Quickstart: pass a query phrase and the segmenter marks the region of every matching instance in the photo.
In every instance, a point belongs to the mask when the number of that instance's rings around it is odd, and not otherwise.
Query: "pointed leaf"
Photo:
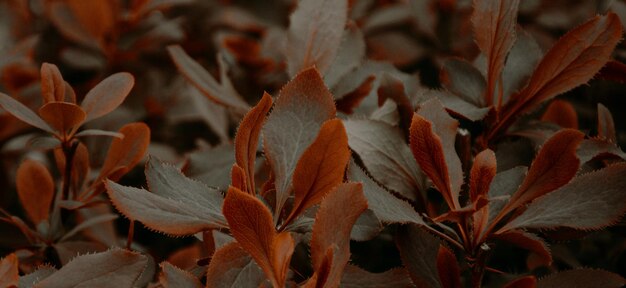
[[[126,98],[134,86],[134,77],[129,73],[125,72],[121,72],[112,75],[103,80],[90,90],[82,101],[81,106],[87,115],[86,122],[103,116],[115,110]]]
[[[86,114],[80,107],[74,104],[65,102],[51,102],[46,104],[39,109],[39,114],[43,120],[47,122],[54,129],[62,133],[78,127],[85,121]]]
[[[25,160],[20,166],[17,171],[16,184],[18,194],[20,201],[30,220],[36,225],[49,218],[50,207],[54,196],[55,186],[52,176],[46,166],[36,161],[30,160]]]
[[[265,154],[275,176],[276,196],[276,211],[280,211],[286,200],[292,188],[292,176],[300,157],[317,136],[320,128],[325,121],[331,119],[335,114],[335,108],[332,95],[324,85],[322,78],[315,67],[302,72],[283,87],[273,109],[263,129],[263,142]]]
[[[444,246],[440,245],[437,256],[437,269],[440,280],[443,288],[461,288],[461,280],[460,269],[458,265],[456,257],[453,252]]]
[[[47,103],[55,101],[64,101],[65,95],[65,83],[61,74],[57,66],[53,64],[47,63],[43,63],[40,70],[41,78],[41,90],[44,101],[44,103]]]
[[[18,259],[15,253],[12,253],[1,259],[0,260],[0,287],[6,287],[17,286],[19,280]]]
[[[316,220],[313,226],[313,234],[311,242],[311,255],[314,269],[318,270],[322,264],[328,248],[334,249],[332,264],[326,281],[324,287],[337,287],[341,280],[342,273],[350,258],[350,233],[354,224],[359,216],[367,209],[367,201],[363,194],[362,184],[358,183],[343,183],[334,190],[323,200],[317,213]]]
[[[541,279],[537,283],[537,288],[555,288],[566,287],[589,288],[601,287],[606,288],[618,288],[626,285],[626,279],[617,274],[602,270],[586,269],[575,269],[573,270],[564,271],[553,274]]]
[[[37,284],[37,287],[45,288],[86,287],[132,287],[139,278],[146,267],[148,262],[148,258],[138,253],[120,249],[113,249],[104,252],[93,254],[88,254],[77,257],[63,267],[55,273]]]
[[[286,55],[287,63],[287,68],[289,75],[294,76],[303,70],[314,66],[319,69],[320,73],[324,74],[331,64],[337,54],[337,51],[341,44],[341,41],[348,14],[348,0],[303,0],[298,2],[297,7],[294,12],[290,15],[290,24],[287,39],[287,45],[289,48]]]
[[[234,287],[251,288],[255,288],[260,287],[262,283],[266,281],[266,277],[263,271],[246,251],[238,243],[234,242],[227,245],[219,249],[213,254],[207,273],[207,280],[206,287],[221,288],[230,288]]]
[[[255,162],[259,135],[267,114],[272,106],[273,102],[271,97],[269,94],[265,93],[259,103],[246,114],[239,126],[235,139],[235,153],[236,163],[243,169],[247,186],[242,191],[252,194],[255,194],[255,189],[256,189],[254,181]]]
[[[26,123],[35,127],[54,134],[54,130],[42,119],[35,113],[27,107],[13,98],[3,93],[0,93],[0,107],[18,119]]]
[[[166,288],[201,288],[202,286],[199,280],[188,272],[180,269],[167,262],[164,262],[159,265],[162,269],[162,273],[159,278],[159,283]]]

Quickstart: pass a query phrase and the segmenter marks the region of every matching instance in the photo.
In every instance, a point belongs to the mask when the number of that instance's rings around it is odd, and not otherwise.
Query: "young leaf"
[[[523,213],[503,227],[500,231],[505,231],[522,228],[539,228],[548,229],[562,227],[587,230],[592,229],[598,229],[615,223],[626,211],[626,176],[626,164],[619,163],[597,171],[591,172],[575,178],[569,183],[559,189],[533,201]]]
[[[47,122],[51,127],[60,132],[63,133],[79,126],[85,121],[86,114],[80,107],[74,104],[65,102],[51,102],[46,104],[39,109],[39,114],[43,120]]]
[[[112,249],[105,252],[82,255],[75,258],[55,273],[37,284],[37,287],[45,288],[84,287],[132,287],[139,278],[144,270],[147,266],[148,261],[147,257],[138,253],[120,249]]]
[[[159,278],[159,283],[165,287],[170,288],[201,288],[202,286],[199,280],[188,272],[180,269],[167,262],[164,262],[159,265],[162,269],[162,273]]]
[[[556,124],[563,128],[578,129],[578,117],[573,105],[566,101],[557,99],[552,102],[548,107],[540,119],[543,121],[551,122]]]
[[[12,253],[1,259],[0,260],[0,287],[8,287],[17,286],[19,280],[18,259],[15,253]]]
[[[61,102],[64,101],[65,95],[65,83],[61,74],[57,66],[53,64],[47,63],[43,63],[40,70],[41,78],[41,90],[44,101],[44,104],[55,101]]]
[[[402,268],[396,268],[380,273],[372,273],[353,265],[348,264],[345,269],[341,280],[340,287],[349,288],[373,288],[396,287],[413,287],[412,283],[407,271]]]
[[[460,208],[460,205],[458,201],[459,191],[463,181],[462,168],[454,146],[456,131],[458,123],[447,114],[441,105],[437,100],[432,100],[423,104],[418,113],[414,114],[410,130],[410,145],[414,156],[424,173],[429,177],[440,192],[452,210]]]
[[[413,283],[418,287],[424,287],[441,288],[443,287],[438,276],[439,274],[437,264],[438,253],[440,245],[440,241],[435,237],[424,230],[413,225],[405,225],[400,227],[396,239],[396,244],[399,250],[403,262],[408,271]]]
[[[239,126],[235,139],[235,157],[237,165],[243,169],[247,187],[241,190],[251,194],[255,194],[255,185],[254,181],[255,161],[259,135],[267,114],[271,107],[273,102],[271,97],[269,94],[265,93],[259,103],[245,115]]]
[[[107,153],[107,156],[100,172],[99,180],[106,178],[114,180],[132,169],[144,156],[150,141],[150,129],[146,124],[137,122],[128,124],[122,127],[118,132],[124,135],[124,139],[114,138]]]
[[[348,148],[348,141],[345,129],[340,119],[329,120],[323,124],[317,137],[302,155],[297,165],[293,175],[293,185],[295,194],[295,198],[291,215],[287,218],[286,222],[290,221],[310,207],[319,203],[329,192],[343,181],[343,176],[350,157],[350,152]]]
[[[486,149],[481,152],[475,157],[470,174],[470,198],[472,202],[477,201],[480,196],[487,196],[489,189],[491,183],[496,174],[497,166],[495,154],[492,150]]]
[[[217,250],[213,255],[207,271],[207,280],[206,287],[219,288],[246,287],[260,287],[262,283],[266,282],[266,278],[263,271],[246,251],[238,243],[233,242]]]
[[[573,270],[564,271],[553,274],[541,279],[537,283],[537,288],[554,288],[567,287],[590,288],[600,287],[607,288],[618,288],[626,285],[626,279],[617,274],[602,270],[586,269],[575,269]]]
[[[303,70],[314,66],[319,69],[320,73],[325,74],[337,54],[337,51],[341,44],[341,41],[348,14],[348,0],[303,0],[298,2],[297,7],[290,17],[290,24],[287,39],[287,45],[289,48],[286,55],[287,63],[287,70],[290,76],[294,76]]]
[[[31,110],[27,107],[13,98],[3,93],[0,93],[0,107],[18,119],[26,123],[35,127],[51,133],[56,132],[47,123]]]
[[[270,211],[262,202],[253,196],[232,187],[229,189],[224,202],[223,213],[227,220],[232,234],[240,245],[250,254],[263,270],[272,283],[276,287],[283,287],[286,279],[289,262],[294,248],[294,241],[288,232],[277,233],[275,229]]]
[[[474,11],[471,17],[476,42],[482,52],[486,55],[488,64],[487,75],[487,90],[485,96],[485,103],[492,106],[496,84],[500,79],[506,58],[515,41],[515,37],[519,0],[504,1],[494,0],[473,0]]]
[[[311,68],[300,73],[292,80],[283,87],[272,111],[263,129],[263,142],[265,154],[275,176],[276,196],[276,211],[280,212],[292,188],[292,176],[300,157],[317,136],[320,128],[324,122],[335,116],[335,108],[332,96],[324,84],[321,76],[315,68]]]
[[[359,216],[367,209],[367,201],[363,194],[362,185],[358,183],[343,183],[334,190],[323,200],[317,213],[316,220],[313,226],[313,235],[311,241],[311,255],[314,269],[317,271],[321,266],[327,253],[327,249],[334,249],[332,262],[328,276],[323,287],[337,287],[341,280],[342,273],[350,258],[350,233],[354,224]]]
[[[16,179],[16,185],[18,194],[20,201],[30,220],[36,225],[43,221],[48,219],[51,204],[54,196],[55,186],[52,176],[46,167],[41,163],[31,160],[27,160],[22,163],[18,169]]]
[[[105,115],[116,109],[125,99],[130,92],[134,85],[134,78],[130,73],[123,72],[112,75],[103,80],[88,92],[81,104],[81,108],[84,110],[87,116],[85,121],[89,121]]]
[[[460,269],[458,265],[456,257],[453,252],[444,246],[440,245],[437,256],[437,269],[440,280],[443,288],[461,288],[461,280]]]

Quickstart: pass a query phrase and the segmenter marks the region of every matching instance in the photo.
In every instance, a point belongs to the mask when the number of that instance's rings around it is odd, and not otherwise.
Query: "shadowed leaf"
[[[543,121],[551,122],[556,124],[563,128],[567,128],[578,129],[578,117],[573,105],[568,102],[564,100],[554,100],[548,107],[540,119]]]
[[[548,276],[537,281],[537,288],[554,288],[567,287],[590,288],[600,287],[607,288],[616,288],[623,287],[626,283],[626,279],[617,274],[612,273],[607,271],[590,269],[573,269],[575,270],[562,271]]]
[[[216,251],[213,255],[207,273],[207,282],[206,287],[219,288],[244,287],[256,288],[260,286],[266,281],[266,277],[261,269],[248,253],[237,243],[230,243]]]
[[[54,196],[55,186],[52,176],[46,167],[41,163],[31,160],[25,160],[20,166],[17,171],[16,182],[17,190],[20,201],[30,220],[36,225],[43,221],[48,219],[51,204]]]
[[[31,110],[27,107],[13,98],[3,93],[0,93],[0,107],[18,119],[26,123],[35,127],[54,134],[54,129],[47,124],[44,120]]]
[[[18,259],[15,253],[12,253],[1,259],[0,260],[0,287],[10,287],[14,285],[18,285],[19,278],[18,269]]]
[[[87,116],[86,121],[89,121],[105,115],[116,109],[125,99],[130,92],[134,85],[134,78],[130,73],[123,72],[112,75],[103,80],[88,92],[81,104],[81,107],[85,112]]]

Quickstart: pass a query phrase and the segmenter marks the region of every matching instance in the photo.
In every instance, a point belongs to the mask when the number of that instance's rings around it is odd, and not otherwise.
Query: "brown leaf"
[[[101,169],[99,179],[109,178],[110,179],[115,180],[131,170],[144,156],[147,150],[150,140],[150,128],[144,123],[137,122],[125,125],[118,131],[124,135],[124,139],[114,138],[108,150],[106,159]],[[115,172],[115,176],[111,174]]]
[[[65,97],[65,83],[61,74],[57,66],[53,64],[47,63],[43,63],[41,67],[41,92],[44,100],[44,104],[55,101],[60,102],[64,101]]]
[[[113,111],[123,102],[134,86],[134,78],[130,73],[122,72],[111,75],[99,83],[87,93],[81,104],[82,109],[84,110],[87,116],[86,121],[89,121],[103,116]]]
[[[500,80],[506,57],[515,42],[517,19],[519,0],[504,1],[496,0],[473,0],[474,11],[471,17],[476,42],[482,52],[487,58],[487,82],[485,98],[486,105],[492,105],[494,102],[494,96],[496,85]]]
[[[486,149],[481,152],[475,157],[470,174],[470,198],[472,202],[477,201],[480,196],[486,197],[488,193],[490,185],[497,172],[497,166],[495,154],[492,150]]]
[[[461,280],[460,269],[458,265],[456,257],[453,252],[444,246],[440,245],[438,250],[437,259],[437,269],[440,280],[443,288],[461,288]]]
[[[313,235],[311,241],[311,255],[313,266],[316,271],[320,269],[327,254],[328,249],[334,250],[329,274],[325,282],[324,287],[338,287],[341,280],[342,273],[350,258],[350,233],[354,224],[359,216],[367,209],[367,201],[363,194],[362,185],[359,183],[343,183],[335,188],[322,202],[316,216],[316,220],[313,226]]]
[[[573,270],[564,271],[553,274],[541,279],[537,283],[537,288],[554,288],[567,287],[590,288],[600,287],[607,288],[619,288],[626,285],[626,279],[619,275],[608,271],[589,269],[575,269]]]
[[[537,280],[535,276],[531,275],[530,276],[526,276],[519,278],[516,279],[508,283],[503,287],[505,288],[536,288],[537,284]]]
[[[548,247],[544,240],[543,240],[536,235],[531,233],[518,230],[508,231],[508,232],[496,235],[496,239],[499,239],[510,243],[517,246],[528,250],[538,255],[541,260],[541,264],[548,266],[552,264],[552,256]]]
[[[42,164],[36,161],[30,160],[25,160],[18,169],[16,179],[16,185],[18,194],[20,201],[30,220],[36,225],[43,221],[48,219],[50,210],[50,206],[55,193],[55,185],[52,176],[46,167]]]
[[[15,253],[12,253],[1,259],[0,260],[0,287],[17,287],[19,280],[18,259]]]
[[[288,232],[277,233],[275,229],[271,214],[268,208],[257,198],[231,186],[229,189],[224,202],[223,213],[227,220],[232,234],[240,245],[250,254],[263,270],[272,283],[276,287],[283,287],[286,279],[289,262],[294,248],[294,241]]]
[[[315,66],[324,75],[337,55],[337,51],[341,44],[341,41],[348,14],[348,0],[305,0],[299,1],[295,10],[290,16],[290,24],[287,39],[287,70],[290,76],[294,76],[303,70]]]
[[[568,102],[564,100],[554,100],[548,107],[540,119],[543,121],[551,122],[556,124],[563,128],[567,128],[578,129],[578,117],[573,105]]]
[[[261,269],[248,253],[241,247],[239,243],[233,242],[217,250],[213,255],[207,271],[207,280],[206,287],[215,288],[250,287],[260,287],[262,283],[266,281],[266,277]]]
[[[68,131],[78,128],[86,119],[86,114],[78,105],[65,102],[51,102],[46,104],[39,109],[39,114],[43,120],[45,120],[50,126],[64,135]]]
[[[111,32],[114,27],[118,11],[117,12],[115,1],[103,0],[84,1],[78,0],[67,0],[65,1],[76,19],[80,24],[85,29],[95,38],[103,42],[105,41],[105,37]]]
[[[263,143],[265,154],[275,176],[276,196],[276,212],[281,211],[284,204],[292,189],[292,175],[301,156],[318,135],[319,130],[324,122],[334,117],[335,113],[335,108],[332,96],[324,84],[320,74],[314,67],[300,73],[292,80],[283,87],[273,109],[263,129]]]
[[[267,114],[272,106],[273,102],[271,96],[265,92],[263,97],[256,106],[251,109],[244,117],[238,128],[235,140],[235,157],[237,165],[242,168],[244,173],[246,186],[242,191],[252,194],[255,194],[255,188],[256,190],[254,179],[255,173],[255,162],[259,135]]]
[[[340,119],[327,120],[324,124],[323,124],[317,137],[302,155],[297,165],[293,175],[293,183],[295,198],[292,211],[290,215],[284,223],[288,223],[303,212],[308,208],[321,202],[324,197],[334,188],[342,182],[344,173],[350,157],[350,152],[348,148],[348,141],[345,129]]]

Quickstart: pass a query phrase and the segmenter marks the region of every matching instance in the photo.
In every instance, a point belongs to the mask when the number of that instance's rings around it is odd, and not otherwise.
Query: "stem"
[[[465,250],[464,246],[462,245],[457,241],[453,239],[449,236],[427,225],[426,225],[422,227],[424,227],[432,233],[435,234],[443,239],[447,241],[454,246],[462,250]]]
[[[133,241],[134,237],[134,228],[135,224],[134,220],[131,220],[129,225],[129,229],[127,238],[126,249],[130,250],[131,249],[131,245]]]
[[[471,265],[471,283],[472,281],[471,287],[478,288],[483,287],[481,286],[486,267],[487,252],[491,249],[486,243],[479,247],[475,260]]]
[[[71,177],[73,165],[73,160],[76,150],[78,146],[78,142],[74,142],[73,145],[67,142],[63,144],[63,151],[65,158],[65,171],[63,177],[62,198],[60,199],[65,200],[69,199],[69,195],[71,183]]]

